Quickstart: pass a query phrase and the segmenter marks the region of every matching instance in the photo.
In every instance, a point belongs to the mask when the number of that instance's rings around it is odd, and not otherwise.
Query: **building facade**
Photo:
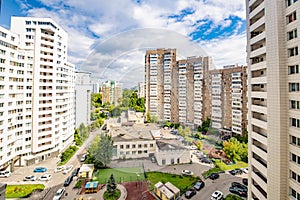
[[[249,138],[249,186],[248,199],[300,199],[300,187],[299,183],[300,171],[300,149],[299,145],[300,125],[299,96],[300,86],[299,64],[300,60],[298,49],[300,44],[297,32],[300,23],[299,19],[300,3],[295,0],[253,0],[246,1],[247,15],[247,59],[249,68],[248,72],[249,76],[248,84],[249,86],[248,113],[249,119],[248,124]]]
[[[158,49],[156,50],[146,50],[145,61],[146,99],[146,112],[153,116],[157,117],[160,122],[165,120],[170,121],[175,121],[177,120],[172,118],[176,115],[173,113],[177,111],[172,108],[177,108],[170,105],[175,102],[173,100],[174,97],[172,88],[175,88],[171,85],[174,84],[173,79],[173,67],[176,66],[176,49]]]
[[[145,82],[141,82],[139,83],[138,84],[138,98],[145,98],[146,94],[145,96],[145,88],[146,90],[145,85],[146,87]]]
[[[77,71],[74,73],[76,74],[75,91],[76,106],[75,109],[76,110],[75,125],[78,128],[82,122],[85,126],[86,126],[90,124],[90,120],[91,116],[90,117],[91,111],[91,96],[93,88],[93,84],[91,82],[91,73],[87,72]]]
[[[52,20],[48,18],[11,17],[11,30],[0,27],[0,116],[0,130],[1,134],[0,139],[0,168],[5,170],[8,166],[12,172],[15,165],[20,166],[28,165],[57,156],[60,152],[72,143],[75,124],[75,79],[74,72],[75,66],[67,62],[67,33]]]
[[[204,118],[211,117],[211,124],[212,128],[226,130],[235,134],[244,135],[247,128],[247,67],[245,66],[229,65],[231,66],[226,66],[222,69],[212,70],[207,71],[204,80],[204,89],[203,89],[205,98],[203,100],[204,114]]]
[[[114,105],[118,105],[120,97],[121,99],[122,97],[122,84],[115,81],[107,81],[102,84],[102,103],[109,103],[107,102],[114,104]]]

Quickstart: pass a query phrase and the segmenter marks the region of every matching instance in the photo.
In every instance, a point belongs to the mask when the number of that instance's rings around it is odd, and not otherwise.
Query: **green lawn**
[[[160,181],[160,182],[164,183],[169,182],[171,183],[179,189],[180,189],[181,193],[182,194],[198,180],[199,180],[199,178],[192,176],[184,176],[171,174],[159,172],[148,172],[146,173],[147,177],[148,182],[149,180],[150,185],[150,189],[153,190],[156,183]]]
[[[117,183],[124,182],[129,182],[139,180],[145,180],[143,169],[140,167],[134,167],[132,168],[121,168],[105,169],[101,169],[94,173],[93,180],[93,181],[97,181],[100,183],[107,183],[107,181],[111,174],[114,174],[115,179]]]
[[[240,161],[235,164],[231,165],[227,165],[222,161],[219,159],[215,159],[214,161],[215,167],[203,173],[202,176],[205,178],[211,174],[212,173],[221,172],[231,170],[238,168],[247,168],[248,166],[248,164],[244,162]]]
[[[232,194],[228,194],[225,198],[225,200],[243,200],[243,199],[237,196]]]
[[[21,198],[26,197],[34,191],[37,190],[42,190],[46,187],[42,184],[25,184],[23,185],[7,185],[6,190],[6,198]]]

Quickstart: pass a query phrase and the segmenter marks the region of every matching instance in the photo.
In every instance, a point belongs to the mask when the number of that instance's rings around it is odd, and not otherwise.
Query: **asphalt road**
[[[74,165],[71,171],[67,174],[63,174],[62,172],[56,173],[52,173],[52,177],[51,181],[49,181],[48,185],[50,189],[44,197],[39,195],[39,199],[48,200],[52,200],[54,196],[59,188],[63,187],[63,185],[68,176],[70,176],[74,169],[79,167],[83,164],[80,161],[81,156],[86,153],[89,146],[96,136],[97,134],[101,133],[101,130],[97,130],[97,131],[90,133],[90,136],[78,150],[75,154],[69,161],[66,165],[66,166],[70,165]],[[77,189],[73,189],[74,186],[76,181],[74,179],[69,186],[65,187],[66,189],[64,196],[60,199],[74,199],[78,191]],[[37,199],[33,195],[32,199]]]

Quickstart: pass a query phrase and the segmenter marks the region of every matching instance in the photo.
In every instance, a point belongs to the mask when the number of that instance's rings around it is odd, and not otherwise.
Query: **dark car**
[[[244,185],[248,186],[248,179],[247,178],[243,178],[242,181]]]
[[[199,191],[201,189],[205,186],[205,183],[202,181],[197,181],[193,187],[195,189]]]
[[[228,172],[233,175],[241,174],[244,172],[240,169],[235,169]]]
[[[244,191],[247,192],[248,188],[244,185],[240,183],[236,182],[232,182],[231,185],[231,187],[234,187],[239,188]]]
[[[211,164],[212,162],[209,158],[205,158],[205,157],[201,159],[201,162]]]
[[[72,175],[70,176],[65,180],[64,185],[65,187],[70,185],[71,181],[72,183],[73,176]]]
[[[242,197],[247,197],[247,192],[242,189],[238,187],[230,187],[229,190],[230,192],[238,195]]]
[[[215,180],[219,178],[220,175],[217,173],[213,173],[209,175],[209,177],[211,180]]]
[[[193,189],[189,189],[189,190],[185,192],[185,197],[189,199],[189,198],[193,197],[196,193],[197,192]]]
[[[72,173],[72,175],[73,177],[78,175],[80,168],[78,168],[74,169],[74,171]]]

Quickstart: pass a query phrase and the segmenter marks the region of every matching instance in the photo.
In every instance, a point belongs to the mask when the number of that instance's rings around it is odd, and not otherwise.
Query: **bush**
[[[75,153],[78,149],[79,148],[75,146],[71,146],[63,152],[61,154],[60,158],[61,160],[59,164],[58,164],[59,166],[63,165],[69,161],[70,159]]]
[[[225,200],[243,200],[243,199],[237,196],[232,194],[228,194],[225,198]]]
[[[82,185],[83,181],[82,180],[78,180],[74,187],[75,188],[80,188]]]

